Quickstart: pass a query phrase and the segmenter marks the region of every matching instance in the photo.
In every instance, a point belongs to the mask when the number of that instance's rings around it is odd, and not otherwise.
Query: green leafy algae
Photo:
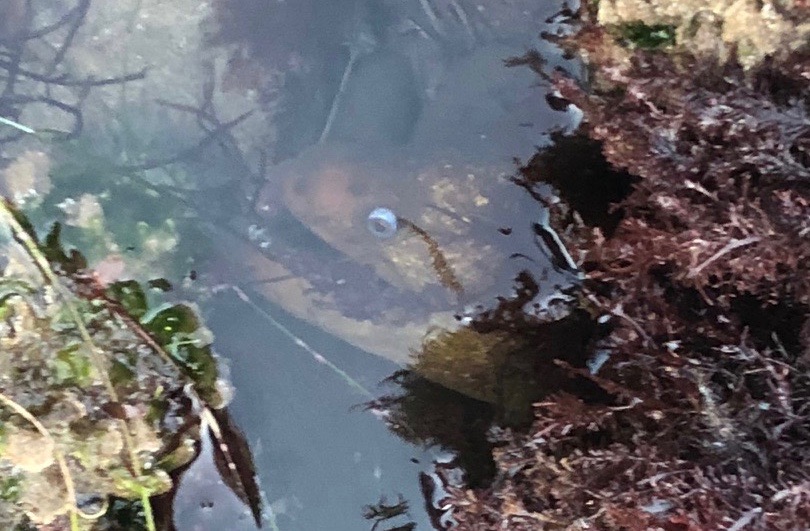
[[[642,49],[653,49],[662,48],[675,45],[676,40],[675,25],[660,24],[648,25],[641,22],[630,22],[617,27],[616,32],[629,46]]]
[[[167,473],[193,458],[187,442],[194,432],[177,432],[197,414],[189,408],[183,390],[193,376],[203,380],[194,386],[214,394],[218,377],[216,361],[209,347],[211,336],[188,305],[163,306],[151,312],[144,289],[135,281],[103,288],[84,268],[84,257],[77,251],[64,249],[57,225],[40,244],[31,234],[17,233],[36,247],[9,242],[0,248],[8,263],[0,273],[0,370],[0,392],[5,402],[29,412],[40,425],[34,431],[17,417],[2,410],[3,429],[0,468],[19,470],[18,476],[7,476],[0,488],[1,515],[38,525],[66,525],[72,505],[66,501],[66,473],[71,479],[78,497],[86,495],[148,501],[148,497],[166,492],[173,485]],[[21,230],[32,227],[18,211],[14,213]],[[141,327],[140,319],[150,314],[153,327]],[[69,456],[64,469],[59,464],[59,455]],[[51,261],[37,262],[38,255]],[[141,463],[158,463],[144,468]]]

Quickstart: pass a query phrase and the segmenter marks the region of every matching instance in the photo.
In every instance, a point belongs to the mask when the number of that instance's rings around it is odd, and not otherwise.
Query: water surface
[[[485,437],[488,422],[517,403],[526,404],[540,391],[535,356],[542,334],[524,335],[541,320],[558,320],[562,289],[576,283],[578,274],[546,220],[555,197],[549,187],[524,188],[511,182],[520,163],[550,143],[551,133],[574,128],[579,114],[565,105],[550,105],[548,77],[557,68],[575,71],[579,67],[539,34],[565,31],[565,1],[359,0],[265,2],[260,0],[73,2],[32,1],[31,27],[76,27],[40,50],[17,49],[7,57],[44,74],[16,81],[34,103],[18,113],[19,100],[0,95],[0,112],[42,131],[66,131],[71,141],[41,155],[53,166],[31,183],[3,183],[5,193],[26,197],[30,189],[46,198],[35,214],[37,222],[62,221],[66,240],[90,254],[91,265],[127,264],[111,276],[168,277],[181,296],[198,303],[216,337],[216,346],[235,391],[228,412],[249,445],[263,499],[263,528],[286,530],[370,530],[369,506],[407,502],[408,511],[375,528],[432,529],[438,518],[425,499],[425,480],[436,458],[456,452],[471,481],[484,482],[490,468]],[[177,530],[255,529],[251,510],[222,482],[215,462],[216,446],[206,441],[201,456],[181,477],[172,517]],[[395,417],[402,424],[390,431],[380,410],[373,413],[362,405],[382,395],[407,391],[404,403],[418,418]],[[379,206],[392,210],[399,225],[385,240],[368,232],[367,214]],[[381,382],[411,362],[422,353],[402,389]],[[521,362],[494,376],[490,358],[512,358]],[[3,144],[6,158],[33,148],[24,141]],[[41,64],[37,54],[60,48],[54,64]],[[0,23],[0,40],[16,38]],[[537,51],[529,65],[513,59]],[[426,392],[411,401],[415,388]]]
[[[542,204],[507,179],[517,170],[513,159],[527,160],[539,146],[548,145],[550,132],[569,129],[577,117],[569,109],[553,110],[547,102],[548,89],[542,78],[526,66],[507,67],[506,60],[537,48],[548,70],[575,67],[538,35],[556,29],[550,21],[563,5],[510,2],[487,4],[447,2],[339,2],[321,10],[316,3],[289,4],[254,12],[252,2],[223,2],[225,26],[218,40],[238,46],[240,58],[250,58],[233,66],[235,77],[258,63],[285,74],[279,89],[278,138],[270,151],[265,183],[258,187],[252,207],[254,239],[269,260],[226,266],[232,275],[266,280],[244,289],[270,315],[375,395],[385,392],[376,385],[406,361],[432,325],[455,326],[453,315],[478,304],[484,309],[515,293],[518,272],[530,269],[545,297],[570,280],[570,271],[560,271],[539,247],[531,224],[541,216]],[[230,358],[236,396],[231,409],[253,445],[262,483],[282,529],[363,529],[372,525],[362,519],[362,506],[401,496],[410,503],[409,518],[391,521],[391,525],[413,521],[419,529],[431,528],[417,474],[431,468],[431,454],[396,438],[376,416],[355,407],[367,398],[262,316],[230,295],[220,299],[209,315],[222,351]],[[391,207],[397,214],[419,226],[436,244],[463,289],[448,288],[447,273],[439,271],[422,238],[406,239],[399,247],[377,241],[365,230],[364,216],[376,206]],[[445,212],[454,210],[478,184],[493,208],[472,213],[457,238],[442,235],[443,223],[459,222]],[[280,242],[292,232],[298,246]],[[488,265],[459,267],[479,259]],[[430,225],[432,212],[445,217]],[[447,186],[443,204],[436,192]]]

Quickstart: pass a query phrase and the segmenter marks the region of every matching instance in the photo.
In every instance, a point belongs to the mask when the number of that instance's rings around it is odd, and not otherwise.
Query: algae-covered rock
[[[107,497],[137,500],[167,492],[173,485],[168,473],[192,459],[193,453],[176,451],[190,448],[197,435],[185,427],[196,422],[198,411],[191,408],[192,399],[221,407],[216,361],[209,345],[212,338],[186,305],[168,305],[149,310],[142,288],[135,281],[106,287],[90,274],[74,268],[80,261],[75,252],[66,253],[52,234],[41,244],[25,228],[25,219],[4,202],[2,214],[4,233],[15,235],[16,241],[5,236],[0,247],[4,265],[0,279],[0,349],[3,353],[0,387],[2,442],[0,446],[0,469],[5,470],[6,483],[0,496],[0,520],[11,527],[25,521],[35,526],[66,526],[69,515],[87,517],[104,510]],[[101,506],[91,509],[86,500],[101,500]]]
[[[528,180],[551,181],[573,208],[590,208],[581,215],[586,226],[566,233],[566,243],[586,274],[582,295],[595,322],[606,327],[606,335],[588,346],[604,358],[595,375],[569,365],[566,370],[599,386],[607,395],[593,396],[576,389],[549,396],[534,406],[535,421],[528,432],[493,431],[495,480],[488,489],[447,488],[459,530],[500,529],[593,529],[617,531],[731,529],[804,530],[810,514],[806,485],[810,472],[810,359],[810,228],[810,119],[809,51],[794,48],[792,39],[806,35],[806,3],[774,3],[719,2],[718,11],[700,16],[717,30],[716,55],[702,53],[681,37],[698,2],[599,2],[599,19],[614,28],[585,21],[580,32],[565,45],[586,55],[592,76],[588,87],[560,76],[554,81],[564,97],[584,111],[583,126],[576,137],[557,136],[558,146],[537,154],[523,172]],[[665,30],[656,25],[670,25],[678,44],[654,46],[652,33]],[[758,48],[750,54],[731,32],[748,33]],[[633,21],[647,25],[633,27],[635,44],[619,33],[619,25]],[[593,188],[603,190],[601,204],[594,205]],[[611,216],[602,223],[598,212]]]
[[[596,22],[641,45],[649,44],[650,34],[656,31],[670,31],[678,46],[692,53],[714,56],[722,63],[734,56],[747,68],[753,67],[769,55],[787,53],[807,46],[810,38],[810,9],[805,2],[788,0],[692,0],[682,1],[654,0],[601,0],[596,5]]]

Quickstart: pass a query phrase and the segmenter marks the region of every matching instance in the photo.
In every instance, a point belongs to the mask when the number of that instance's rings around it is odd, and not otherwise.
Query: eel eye
[[[396,234],[398,227],[397,217],[391,209],[380,207],[375,209],[368,215],[366,223],[368,230],[375,236],[381,239],[388,239],[392,237]]]

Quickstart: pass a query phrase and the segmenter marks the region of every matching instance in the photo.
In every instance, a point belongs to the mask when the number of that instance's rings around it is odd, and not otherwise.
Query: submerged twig
[[[92,88],[128,83],[145,77],[146,70],[100,79],[93,78],[77,79],[65,72],[64,62],[91,7],[91,0],[80,0],[54,23],[34,30],[28,30],[33,11],[32,2],[26,2],[27,18],[12,38],[0,39],[0,111],[10,120],[17,120],[26,104],[41,103],[70,115],[73,122],[69,131],[49,131],[41,126],[38,132],[50,132],[63,133],[66,140],[80,135],[84,123],[81,108],[82,103]],[[61,43],[55,46],[51,44],[52,38],[45,43],[52,51],[51,57],[40,58],[45,67],[36,70],[22,66],[30,54],[26,53],[28,45],[35,40],[45,38],[66,27]],[[77,95],[73,104],[54,98],[51,89],[56,86],[77,88]],[[0,137],[0,145],[20,139],[20,132]],[[25,133],[30,132],[16,128]]]
[[[77,106],[65,103],[50,97],[42,95],[35,95],[31,96],[15,94],[5,98],[6,102],[12,105],[29,104],[35,104],[40,103],[60,110],[73,117],[73,123],[70,131],[59,131],[63,136],[63,140],[68,140],[78,137],[82,132],[84,125],[84,121],[81,110]]]
[[[695,278],[703,269],[723,256],[734,250],[760,241],[761,238],[756,236],[752,236],[742,239],[733,239],[727,244],[699,265],[691,269],[687,274],[687,278]]]
[[[33,30],[28,33],[17,38],[16,40],[20,42],[32,40],[43,37],[71,23],[79,10],[84,9],[84,4],[89,4],[91,0],[81,0],[77,5],[72,8],[57,21],[37,29]]]
[[[365,31],[359,28],[354,37],[353,41],[349,43],[349,59],[342,76],[338,90],[333,100],[328,116],[321,134],[318,140],[318,144],[323,144],[327,139],[333,126],[338,111],[344,98],[350,77],[357,62],[362,56],[371,52],[376,45],[375,39]]]
[[[223,123],[208,134],[196,144],[179,152],[177,154],[167,158],[150,160],[140,164],[118,166],[117,170],[127,172],[131,172],[144,171],[178,163],[191,157],[211,143],[219,138],[220,135],[237,125],[252,115],[253,111],[247,111],[233,120]]]
[[[209,135],[219,132],[219,138],[214,138],[219,144],[221,148],[240,164],[242,171],[256,181],[263,183],[263,172],[257,173],[251,169],[231,131],[238,124],[233,124],[229,127],[224,127],[223,123],[211,108],[208,95],[204,94],[201,107],[167,101],[162,99],[155,100],[157,104],[176,110],[194,115],[202,129]]]
[[[68,50],[72,44],[79,29],[82,25],[91,5],[91,0],[80,0],[78,4],[74,9],[70,15],[76,18],[71,21],[71,25],[67,35],[60,46],[51,62],[50,66],[47,70],[49,74],[53,72],[65,58]]]
[[[125,83],[144,79],[148,71],[148,68],[144,68],[136,72],[113,77],[96,79],[92,77],[85,79],[74,79],[65,74],[57,76],[49,76],[41,74],[22,68],[17,68],[16,72],[18,76],[28,78],[33,80],[51,85],[70,87],[99,87]],[[8,68],[12,66],[10,62],[4,60],[0,60],[0,67],[4,68]]]

